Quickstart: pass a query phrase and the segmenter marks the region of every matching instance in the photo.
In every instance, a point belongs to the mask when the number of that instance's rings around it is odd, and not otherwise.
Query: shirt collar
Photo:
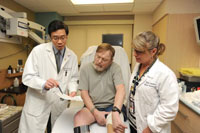
[[[59,50],[57,50],[57,49],[53,44],[53,50],[56,55]],[[62,57],[64,53],[66,48],[65,47],[61,50],[60,50]]]

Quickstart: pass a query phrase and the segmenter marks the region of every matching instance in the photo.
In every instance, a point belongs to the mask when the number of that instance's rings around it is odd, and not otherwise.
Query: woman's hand
[[[152,133],[152,132],[149,127],[148,127],[144,129],[142,133]]]
[[[125,132],[125,128],[127,128],[126,124],[125,126],[124,124],[120,118],[120,114],[117,112],[112,112],[112,121],[113,131],[116,133],[124,133]]]

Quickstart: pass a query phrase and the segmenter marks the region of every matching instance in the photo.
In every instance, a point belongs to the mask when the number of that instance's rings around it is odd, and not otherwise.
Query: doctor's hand
[[[125,128],[127,128],[126,124],[125,126],[120,117],[120,114],[117,112],[112,112],[112,123],[113,131],[116,133],[124,133],[125,132]]]
[[[72,97],[76,96],[76,91],[74,91],[70,93],[69,96]]]
[[[142,133],[152,133],[152,132],[149,127],[148,127],[144,129]]]
[[[57,81],[51,78],[47,80],[45,84],[45,89],[49,90],[50,89],[58,86],[59,84]]]

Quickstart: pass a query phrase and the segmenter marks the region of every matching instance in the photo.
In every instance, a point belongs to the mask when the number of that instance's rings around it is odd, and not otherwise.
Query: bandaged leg
[[[106,119],[106,121],[107,133],[114,133],[112,125],[112,113],[109,113]],[[122,112],[120,115],[121,120],[123,121],[124,120],[123,117]]]
[[[74,133],[90,133],[89,125],[82,125],[84,126],[79,126],[74,128]]]
[[[109,113],[106,119],[106,121],[107,133],[115,133],[113,132],[112,123],[112,113]]]

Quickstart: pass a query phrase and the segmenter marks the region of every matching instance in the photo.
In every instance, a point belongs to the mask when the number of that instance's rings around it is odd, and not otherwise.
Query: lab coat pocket
[[[46,110],[48,110],[48,106],[47,108],[46,105],[41,103],[35,106],[29,107],[27,109],[27,113],[33,116],[39,116]]]
[[[66,67],[63,68],[64,73],[63,71],[63,77],[65,78],[70,77],[72,68]]]
[[[72,69],[68,67],[67,67],[63,69],[63,73],[60,81],[62,82],[63,86],[63,88],[67,88],[67,86],[71,78],[71,71]]]
[[[27,96],[26,103],[25,102],[26,106],[24,106],[27,113],[33,116],[40,116],[43,112],[44,114],[45,110],[49,110],[47,109],[49,108],[51,104],[45,101],[46,96],[42,95],[38,95],[38,94],[39,93],[34,90],[29,90],[32,92],[31,95],[30,94],[28,98]]]
[[[157,89],[156,85],[157,87],[156,83],[147,81],[146,80],[144,84],[143,95],[144,101],[147,105],[152,106],[152,105],[154,101],[154,98],[155,100],[157,96],[157,92],[156,87]]]

